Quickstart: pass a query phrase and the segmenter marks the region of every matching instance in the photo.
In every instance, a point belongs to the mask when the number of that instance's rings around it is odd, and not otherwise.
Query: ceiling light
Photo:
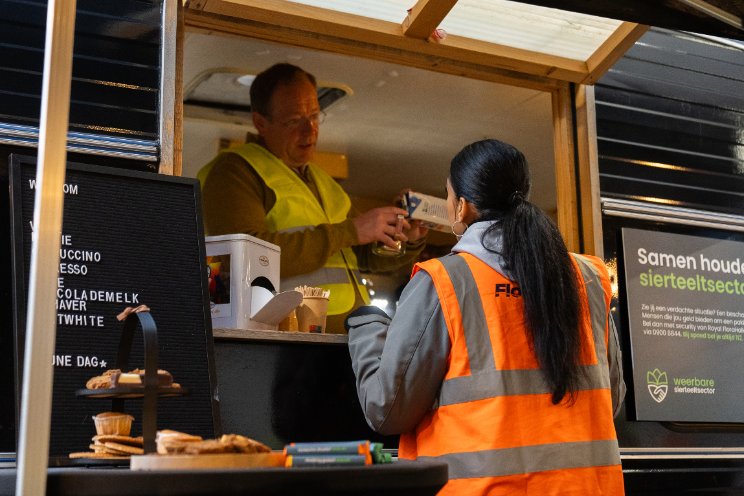
[[[241,85],[249,88],[255,79],[255,75],[251,74],[246,74],[239,76],[236,78],[236,82]]]

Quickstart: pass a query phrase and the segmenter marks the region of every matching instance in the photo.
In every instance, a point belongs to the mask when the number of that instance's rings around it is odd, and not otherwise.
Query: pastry
[[[262,443],[253,439],[237,434],[225,434],[220,439],[220,443],[231,445],[236,452],[251,454],[256,453],[267,453],[271,451],[269,447]]]
[[[138,368],[125,373],[119,369],[111,369],[107,370],[102,374],[89,379],[86,383],[86,389],[103,389],[119,387],[138,387],[144,385],[144,380],[145,370]],[[180,387],[180,384],[174,383],[172,374],[166,370],[158,369],[157,379],[159,387]]]
[[[111,376],[115,374],[120,374],[122,370],[116,369],[108,369],[103,374],[94,377],[90,379],[86,382],[86,389],[100,389],[111,388]]]
[[[230,453],[252,454],[259,453],[267,453],[271,451],[269,447],[255,440],[236,434],[226,434],[218,439],[183,441],[172,440],[162,444],[165,453],[170,454],[187,454],[196,455],[207,454]]]
[[[212,439],[213,440],[208,440],[189,443],[186,443],[182,452],[181,453],[195,455],[230,453],[234,452],[232,446],[222,443],[218,440]]]
[[[170,454],[183,452],[187,444],[194,442],[198,442],[203,440],[202,436],[193,435],[177,431],[165,429],[157,432],[156,437],[157,452],[160,454]]]
[[[93,416],[93,418],[96,429],[96,433],[99,435],[117,435],[126,436],[130,435],[132,422],[134,418],[130,415],[118,412],[103,412]]]
[[[123,373],[113,374],[111,378],[111,383],[112,387],[140,386],[144,384],[145,373],[145,369],[134,369],[127,373]],[[173,383],[173,376],[166,370],[159,369],[157,372],[158,387],[171,387]]]

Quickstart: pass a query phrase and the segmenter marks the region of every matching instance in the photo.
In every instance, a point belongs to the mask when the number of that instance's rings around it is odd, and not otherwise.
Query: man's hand
[[[391,206],[372,209],[353,219],[357,234],[359,244],[367,244],[375,241],[379,241],[392,248],[396,247],[395,240],[396,230],[396,226],[399,220],[398,215],[407,215],[407,210]],[[411,224],[405,219],[401,219],[402,231],[397,238],[404,242],[408,241],[408,237],[406,233],[413,231]],[[414,234],[419,235],[420,227],[416,229]]]
[[[407,242],[415,242],[425,237],[428,232],[428,228],[424,227],[421,221],[408,219],[407,221],[410,227],[404,229],[403,233]],[[407,195],[413,191],[409,188],[405,188],[399,192],[393,201],[393,205],[406,206],[407,202]],[[404,215],[408,216],[408,212]]]

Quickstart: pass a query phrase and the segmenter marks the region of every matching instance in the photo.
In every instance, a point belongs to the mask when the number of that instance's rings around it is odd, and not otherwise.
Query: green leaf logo
[[[666,372],[656,368],[652,371],[647,371],[647,384],[650,395],[657,403],[661,403],[666,397],[668,390],[668,377]]]

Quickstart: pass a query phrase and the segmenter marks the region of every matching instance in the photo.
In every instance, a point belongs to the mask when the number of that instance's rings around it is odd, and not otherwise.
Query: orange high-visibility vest
[[[451,343],[448,367],[436,404],[413,431],[400,436],[399,452],[401,458],[447,461],[449,468],[449,481],[439,495],[623,495],[623,479],[614,424],[607,359],[608,311],[611,294],[609,278],[601,260],[586,256],[575,256],[575,263],[584,278],[579,287],[582,299],[580,364],[585,374],[574,403],[563,402],[554,405],[533,351],[526,325],[520,288],[473,255],[462,253],[420,263],[413,271],[423,269],[431,276],[440,301]]]

